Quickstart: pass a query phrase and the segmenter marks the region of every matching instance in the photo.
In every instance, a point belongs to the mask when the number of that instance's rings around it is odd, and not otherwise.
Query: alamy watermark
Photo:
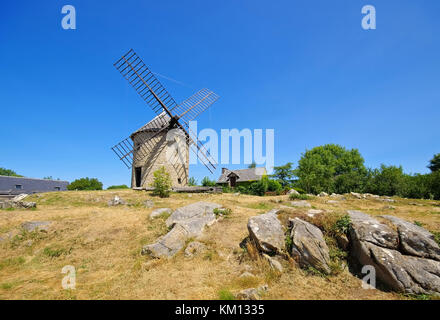
[[[62,280],[62,288],[66,290],[74,290],[76,286],[76,270],[74,266],[70,265],[67,265],[62,268],[61,273],[63,274],[67,274]]]
[[[361,25],[364,30],[375,30],[376,28],[376,10],[374,6],[372,5],[364,5],[361,11],[364,16],[361,21]]]
[[[253,163],[260,166],[265,166],[268,175],[272,173],[275,161],[274,156],[274,129],[253,129],[245,128],[240,130],[236,129],[220,129],[220,138],[218,132],[210,128],[205,128],[198,132],[197,121],[190,121],[189,126],[190,137],[194,141],[199,140],[203,145],[203,149],[189,155],[189,164],[196,164],[204,158],[200,153],[203,152],[211,159],[217,163],[222,165],[235,164],[242,164],[249,165]],[[166,140],[171,144],[167,152],[167,162],[181,164],[185,163],[186,159],[187,146],[183,132],[178,129],[174,129],[167,132]]]
[[[61,19],[61,24],[62,28],[66,30],[71,29],[75,30],[76,28],[76,10],[74,6],[70,5],[64,5],[61,10],[61,13],[66,15]]]

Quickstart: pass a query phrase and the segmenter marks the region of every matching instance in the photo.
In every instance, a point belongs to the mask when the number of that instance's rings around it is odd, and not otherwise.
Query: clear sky
[[[111,64],[132,47],[153,71],[179,81],[160,80],[178,102],[205,86],[222,96],[199,120],[199,128],[275,129],[275,164],[296,163],[305,149],[328,143],[337,143],[349,148],[358,148],[370,168],[382,163],[400,165],[409,173],[429,171],[426,167],[433,154],[440,152],[440,36],[440,1],[390,0],[384,1],[362,0],[303,0],[230,0],[92,1],[88,0],[32,1],[17,0],[4,2],[0,13],[0,167],[10,168],[25,176],[38,177],[51,176],[69,181],[86,176],[99,178],[106,185],[129,183],[130,172],[115,156],[110,148],[153,117],[153,113]],[[377,29],[366,31],[361,28],[361,7],[373,4],[377,11]],[[63,30],[61,7],[67,3],[76,7],[76,30]],[[190,174],[199,180],[210,173],[202,165],[190,166]],[[217,178],[220,170],[209,177]]]

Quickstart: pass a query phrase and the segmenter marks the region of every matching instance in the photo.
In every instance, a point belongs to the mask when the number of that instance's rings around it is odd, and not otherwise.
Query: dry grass
[[[345,269],[334,276],[322,277],[313,275],[297,267],[293,261],[284,261],[285,272],[281,274],[274,273],[267,264],[248,248],[249,254],[238,245],[248,234],[246,224],[250,217],[287,203],[287,196],[259,197],[228,194],[215,195],[197,194],[173,194],[167,199],[154,198],[148,193],[129,190],[111,190],[113,191],[59,192],[32,196],[31,200],[37,202],[37,210],[0,210],[0,237],[8,232],[15,235],[12,239],[0,242],[0,299],[217,299],[225,296],[224,292],[234,292],[245,288],[268,284],[269,290],[263,299],[404,299],[402,295],[376,290],[362,290],[361,281]],[[206,230],[201,240],[209,247],[207,253],[189,260],[181,253],[170,259],[153,260],[140,255],[142,245],[153,242],[158,237],[166,233],[165,218],[149,219],[149,213],[155,208],[166,207],[174,209],[198,201],[210,201],[219,203],[232,210],[231,214]],[[373,215],[388,213],[413,221],[420,221],[428,230],[440,231],[440,211],[439,202],[432,201],[397,199],[394,210],[384,209],[387,204],[376,200],[360,200],[350,198],[335,205],[327,204],[326,199],[314,198],[308,201],[316,208],[330,210],[335,214],[341,214],[347,209],[357,209]],[[35,220],[54,221],[48,233],[24,233],[20,228],[21,223]],[[62,275],[61,270],[66,264],[76,267],[77,277],[75,290],[63,290],[61,286]],[[129,204],[124,206],[108,207],[107,201],[117,194]],[[293,209],[283,214],[285,219],[292,215],[302,215],[308,209]],[[147,209],[141,204],[149,198],[155,202],[154,208]],[[239,278],[244,271],[251,271],[256,277]]]

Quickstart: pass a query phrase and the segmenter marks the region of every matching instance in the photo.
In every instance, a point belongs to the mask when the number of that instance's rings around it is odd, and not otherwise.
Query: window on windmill
[[[57,186],[53,188],[57,191],[60,191],[61,188],[58,186]]]
[[[136,151],[139,151],[140,149],[140,145],[141,145],[138,141],[136,144]]]
[[[17,189],[21,190],[22,189],[22,185],[15,185],[15,189]]]
[[[178,184],[181,184],[181,178],[178,178]]]

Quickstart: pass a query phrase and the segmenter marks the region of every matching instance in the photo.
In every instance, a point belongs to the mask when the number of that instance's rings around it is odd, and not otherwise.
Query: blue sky
[[[153,71],[177,80],[185,85],[163,79],[159,79],[178,102],[206,86],[222,97],[213,107],[199,118],[198,128],[251,128],[275,128],[275,164],[296,163],[304,149],[328,143],[337,143],[349,148],[358,148],[370,167],[386,164],[402,165],[407,173],[428,172],[426,166],[434,153],[440,152],[439,108],[440,42],[439,1],[310,0],[306,1],[280,0],[273,1],[249,0],[124,1],[116,2],[80,0],[58,1],[17,1],[3,3],[0,15],[0,145],[0,165],[31,177],[51,176],[69,181],[86,176],[99,178],[106,185],[129,183],[130,173],[109,148],[151,119],[153,113],[114,68],[112,64],[130,48],[134,48]],[[377,12],[377,30],[364,31],[361,27],[361,8],[367,4],[375,5]],[[61,29],[61,7],[67,4],[76,6],[77,30]],[[190,174],[199,180],[210,173],[202,165],[190,166]],[[220,170],[209,177],[217,178]]]

